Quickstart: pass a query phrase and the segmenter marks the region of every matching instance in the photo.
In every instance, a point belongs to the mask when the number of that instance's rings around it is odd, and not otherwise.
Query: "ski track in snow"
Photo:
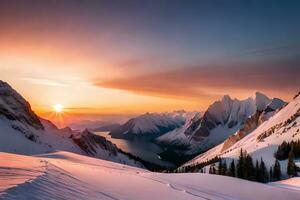
[[[177,186],[177,184],[173,184],[166,181],[159,180],[151,177],[147,177],[139,175],[139,177],[145,178],[162,184],[167,186],[177,191],[186,193],[190,195],[202,198],[206,200],[237,200],[233,198],[223,194],[211,191],[208,191],[200,190],[190,186]]]

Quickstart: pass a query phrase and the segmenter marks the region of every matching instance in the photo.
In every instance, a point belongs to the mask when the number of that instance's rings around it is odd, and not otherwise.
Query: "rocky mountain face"
[[[196,123],[195,122],[199,120],[202,116],[202,113],[198,112],[188,112],[190,113],[186,113],[185,118],[186,119],[184,125],[169,132],[157,138],[156,138],[155,142],[159,145],[173,147],[171,146],[178,147],[182,147],[189,146],[190,138],[185,135],[184,133],[187,131],[192,131],[193,128]]]
[[[113,144],[109,141],[107,141],[104,137],[96,135],[86,129],[82,131],[77,133],[73,133],[71,136],[71,139],[85,152],[89,155],[96,156],[99,149],[103,149],[109,151],[111,155],[117,156],[118,150],[118,148]]]
[[[239,126],[244,123],[249,116],[253,115],[256,111],[260,111],[264,109],[271,101],[268,97],[260,93],[256,93],[255,96],[241,101],[236,99],[232,99],[227,95],[223,97],[221,101],[218,101],[212,104],[205,113],[203,117],[190,126],[185,132],[186,135],[192,135],[192,139],[196,141],[201,141],[210,135],[210,131],[220,126],[230,129]]]
[[[19,94],[9,85],[7,83],[0,80],[0,114],[1,116],[13,121],[18,121],[25,125],[27,125],[33,127],[38,130],[38,129],[43,130],[44,128],[39,120],[38,116],[31,110],[31,107],[29,103]]]
[[[242,128],[235,133],[234,135],[230,136],[225,140],[222,148],[222,152],[229,148],[238,141],[240,140],[248,134],[255,130],[256,128],[271,117],[280,109],[284,106],[286,105],[286,103],[279,99],[275,98],[270,102],[272,103],[268,104],[266,108],[262,111],[257,110],[255,114],[249,117],[245,122]]]

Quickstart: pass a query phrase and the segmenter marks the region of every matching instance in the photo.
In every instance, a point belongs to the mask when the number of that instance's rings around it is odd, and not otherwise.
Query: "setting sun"
[[[55,104],[53,107],[54,111],[57,113],[61,113],[63,110],[63,106],[60,104]]]

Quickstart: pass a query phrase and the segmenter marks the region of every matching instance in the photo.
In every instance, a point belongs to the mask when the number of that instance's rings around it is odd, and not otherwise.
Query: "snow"
[[[187,113],[180,111],[174,111],[176,112],[164,113],[147,113],[131,119],[118,128],[117,128],[110,133],[113,137],[118,137],[126,135],[135,135],[133,136],[140,135],[150,135],[156,134],[160,135],[179,127],[180,127],[184,124],[185,120],[185,114]]]
[[[159,143],[167,143],[176,145],[189,145],[190,143],[190,138],[188,137],[184,134],[186,129],[194,122],[194,120],[198,119],[201,117],[201,113],[197,112],[190,112],[185,114],[185,119],[186,117],[184,125],[169,132],[155,139]]]
[[[45,147],[25,138],[19,131],[12,129],[10,125],[9,126],[9,121],[0,117],[0,151],[8,152],[13,153],[18,153],[28,155],[36,154],[49,151],[49,147]]]
[[[268,199],[277,200],[286,199],[293,200],[300,199],[300,192],[298,191],[270,185],[257,183],[230,177],[197,173],[198,174],[166,174],[149,172],[145,170],[111,162],[65,152],[58,152],[54,153],[32,157],[6,153],[0,153],[0,199],[10,200],[17,199],[80,199],[126,200],[124,199],[139,200],[149,200],[158,199],[171,200],[175,199],[186,200],[200,200],[204,199],[208,200],[237,200]]]
[[[299,115],[292,123],[285,124],[286,121],[292,117],[295,113],[299,113],[300,109],[300,97],[297,97],[273,116],[263,123],[252,132],[237,142],[224,152],[220,151],[222,150],[223,143],[217,146],[202,154],[190,161],[184,165],[187,165],[204,162],[213,158],[216,156],[220,156],[223,158],[231,160],[237,158],[240,152],[240,149],[246,150],[253,158],[254,160],[262,158],[268,168],[274,164],[275,160],[274,153],[277,149],[278,145],[285,141],[289,142],[294,140],[295,141],[300,139],[300,119]],[[259,139],[261,135],[275,127],[277,127],[272,134],[263,139]],[[284,175],[286,175],[286,161],[281,161],[281,170]]]
[[[186,123],[180,128],[165,134],[157,139],[158,143],[173,145],[182,145],[189,146],[189,150],[183,153],[188,154],[194,154],[200,151],[203,151],[218,145],[241,128],[247,119],[258,111],[265,110],[270,103],[272,107],[275,107],[284,104],[282,100],[274,98],[272,100],[260,92],[257,92],[248,98],[243,100],[233,99],[228,95],[226,95],[219,101],[214,102],[207,110],[202,117],[195,120],[194,118],[187,118]]]
[[[18,121],[13,121],[3,118],[0,114],[0,151],[12,153],[16,153],[26,155],[34,155],[44,153],[54,152],[58,150],[71,152],[83,155],[88,155],[88,154],[81,149],[69,136],[74,135],[80,136],[84,132],[78,132],[76,133],[67,128],[59,129],[49,121],[41,119],[42,125],[43,123],[44,130],[37,130],[31,126],[25,125]],[[112,154],[109,149],[105,149],[100,146],[95,144],[94,149],[96,150],[95,155],[90,155],[99,158],[103,159],[135,166],[142,166],[142,165],[129,158],[125,155],[121,153]],[[36,141],[29,140],[26,136],[26,134],[30,134],[35,135]],[[12,128],[12,126],[19,127],[20,129],[25,131],[25,134],[19,131]],[[103,143],[105,143],[105,139],[103,139]]]
[[[300,191],[300,177],[294,177],[292,178],[280,181],[269,183],[269,185],[285,188],[289,189],[296,190]]]
[[[156,133],[160,131],[159,127],[179,126],[183,123],[185,119],[184,118],[177,115],[163,114],[152,113],[148,113],[140,116],[134,119],[136,120],[132,129],[132,133]]]

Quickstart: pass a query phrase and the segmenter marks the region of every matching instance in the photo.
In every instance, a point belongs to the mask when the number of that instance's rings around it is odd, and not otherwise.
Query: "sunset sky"
[[[2,0],[0,4],[0,78],[8,82],[28,100],[36,112],[46,117],[56,103],[63,105],[70,116],[80,115],[88,118],[105,115],[134,115],[146,112],[161,112],[179,109],[194,110],[204,110],[210,104],[225,94],[240,98],[248,97],[258,90],[272,97],[276,96],[288,101],[299,90],[300,80],[300,1],[253,0],[245,1],[216,1],[212,0],[184,1],[167,0],[132,1],[76,1],[66,0],[30,1]]]

